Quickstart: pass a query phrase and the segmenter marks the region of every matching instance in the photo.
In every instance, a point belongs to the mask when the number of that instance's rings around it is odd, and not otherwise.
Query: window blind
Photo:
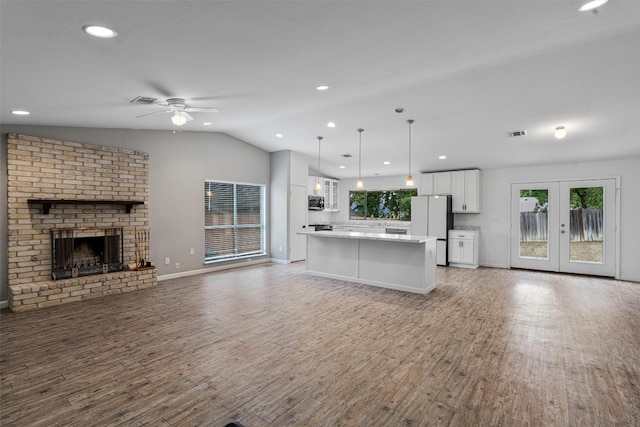
[[[205,262],[261,254],[265,254],[264,193],[264,186],[210,181],[205,181],[204,190],[205,220]]]

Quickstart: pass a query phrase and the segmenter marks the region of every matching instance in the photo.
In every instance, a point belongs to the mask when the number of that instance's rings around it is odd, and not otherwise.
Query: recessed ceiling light
[[[209,126],[213,124],[210,122],[204,122],[203,125],[205,126]]]
[[[274,135],[279,138],[283,138],[284,135],[280,133],[278,133]]]
[[[82,27],[82,28],[86,33],[94,37],[101,38],[113,38],[117,36],[117,32],[109,28],[103,26],[93,25],[86,25]]]
[[[384,161],[383,164],[385,165],[389,165],[392,163],[389,161]]]
[[[447,158],[447,156],[445,155],[440,155],[438,158],[441,160],[443,160]]]
[[[321,85],[316,87],[316,90],[321,91],[323,91],[329,89],[329,86],[325,85]]]
[[[340,169],[344,169],[347,167],[343,165],[340,165],[339,167]]]
[[[328,124],[327,122],[327,126],[331,128],[335,128],[336,126],[337,125],[333,122],[329,122]]]
[[[589,11],[595,9],[607,3],[609,1],[607,0],[592,0],[582,5],[579,9],[580,13],[581,12]]]
[[[12,110],[11,113],[15,115],[29,115],[30,113],[29,111],[23,110]]]

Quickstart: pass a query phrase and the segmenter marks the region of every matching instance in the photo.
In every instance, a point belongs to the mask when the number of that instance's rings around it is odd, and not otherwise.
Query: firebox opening
[[[122,271],[124,266],[123,253],[122,228],[99,228],[95,229],[52,229],[52,276],[54,280],[113,272]]]

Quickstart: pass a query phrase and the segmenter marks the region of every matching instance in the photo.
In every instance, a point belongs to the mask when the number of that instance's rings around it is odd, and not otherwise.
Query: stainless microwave
[[[324,197],[322,196],[310,195],[308,197],[308,209],[311,210],[324,210]]]

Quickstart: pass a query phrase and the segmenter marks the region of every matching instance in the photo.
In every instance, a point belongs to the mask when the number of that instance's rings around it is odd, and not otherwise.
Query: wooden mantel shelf
[[[43,214],[48,214],[52,205],[57,204],[99,204],[122,205],[126,206],[126,213],[130,213],[133,206],[144,204],[144,201],[134,200],[117,200],[95,199],[28,199],[28,204],[42,204],[42,210]]]

